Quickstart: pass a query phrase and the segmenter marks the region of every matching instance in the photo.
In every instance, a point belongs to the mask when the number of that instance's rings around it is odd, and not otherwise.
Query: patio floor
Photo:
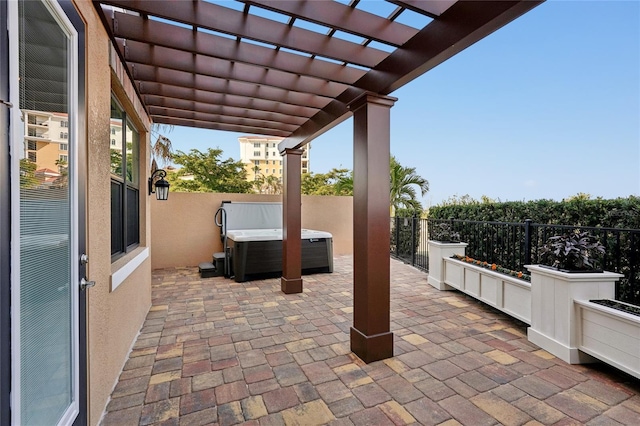
[[[598,425],[640,425],[640,381],[602,364],[568,365],[527,341],[525,325],[458,292],[439,292],[426,284],[426,274],[392,259],[391,328],[395,335],[394,358],[365,365],[349,351],[349,329],[352,324],[352,257],[336,257],[334,273],[304,276],[304,294],[290,295],[281,294],[279,278],[238,283],[221,277],[201,279],[196,268],[154,270],[152,307],[115,388],[102,421],[102,425],[202,425],[207,424],[302,425],[323,424],[348,425],[437,424],[492,425],[577,424]]]

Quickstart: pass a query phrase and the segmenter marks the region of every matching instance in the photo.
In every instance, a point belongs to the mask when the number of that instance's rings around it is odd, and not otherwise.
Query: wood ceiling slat
[[[327,80],[339,83],[350,84],[356,81],[365,74],[364,70],[359,69],[282,51],[247,43],[241,43],[227,38],[188,29],[148,19],[138,16],[116,12],[114,16],[115,27],[114,36],[129,40],[133,40],[155,45],[174,48],[188,52],[235,61]]]
[[[220,105],[264,112],[269,112],[302,119],[307,119],[317,113],[318,109],[288,104],[252,97],[235,95],[227,93],[217,93],[155,82],[144,81],[138,83],[138,91],[142,96],[149,95],[180,99],[202,103]]]
[[[429,24],[401,48],[395,51],[372,72],[365,75],[355,86],[373,93],[387,95],[422,74],[450,58],[462,50],[515,19],[540,4],[543,0],[499,0],[495,1],[479,1],[457,2],[438,19]],[[326,129],[333,127],[335,123],[331,121],[332,114],[336,122],[343,121],[349,112],[343,105],[347,105],[359,96],[359,91],[352,88],[344,92],[319,112],[290,136],[279,144],[279,151],[289,148],[298,148],[308,142]]]
[[[455,4],[457,0],[427,0],[429,1],[421,0],[386,0],[392,3],[421,14],[434,18],[436,18],[442,14],[454,4]]]
[[[151,115],[152,120],[156,123],[177,126],[195,127],[213,130],[228,131],[240,133],[262,135],[271,136],[286,137],[290,134],[286,132],[256,127],[232,125],[221,123],[216,123],[208,121],[202,121],[162,116],[157,116]]]
[[[368,12],[350,7],[334,1],[314,1],[296,2],[288,0],[241,0],[246,3],[282,13],[336,29],[398,47],[405,43],[418,32],[418,30],[403,24],[392,21]]]
[[[242,82],[232,81],[173,70],[144,65],[137,65],[130,70],[135,81],[151,81],[213,92],[226,93],[242,96],[251,97],[301,106],[322,109],[331,99],[309,94],[289,91],[266,86],[261,86]]]
[[[341,84],[329,82],[315,78],[307,77],[272,69],[223,60],[160,46],[152,46],[136,41],[128,41],[124,47],[124,40],[117,40],[121,52],[128,63],[149,65],[224,79],[264,85],[292,91],[301,92],[332,98],[343,92],[349,86]]]
[[[254,15],[244,13],[203,1],[183,1],[178,4],[171,1],[123,0],[106,0],[102,3],[141,13],[146,14],[244,38],[258,41],[358,65],[363,67],[372,68],[385,58],[389,54],[380,50],[316,33],[312,31],[294,27]]]
[[[184,99],[171,98],[163,96],[153,95],[144,95],[145,105],[172,109],[187,110],[192,110],[198,112],[233,117],[246,118],[290,125],[295,126],[301,126],[306,120],[306,118],[286,115],[272,112],[258,111],[245,108],[240,108],[231,106],[198,102]]]
[[[247,118],[205,113],[192,110],[185,110],[154,106],[149,106],[149,111],[151,115],[164,116],[201,121],[208,121],[225,124],[277,130],[290,133],[299,126],[263,120],[258,120]]]

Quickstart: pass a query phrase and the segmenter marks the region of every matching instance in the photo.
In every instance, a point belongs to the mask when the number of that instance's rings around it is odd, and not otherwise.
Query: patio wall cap
[[[621,318],[626,321],[636,326],[640,326],[640,316],[625,312],[624,311],[605,306],[592,302],[589,300],[574,300],[574,303],[585,308],[592,310],[597,311],[617,319]],[[621,302],[616,300],[616,302],[631,306],[636,306]]]
[[[449,247],[467,247],[469,243],[461,242],[445,242],[434,240],[428,240],[428,243],[436,246]]]
[[[606,271],[600,272],[591,272],[569,273],[547,268],[537,264],[535,265],[525,265],[523,266],[531,272],[556,278],[560,278],[567,281],[616,281],[620,278],[624,277],[624,275],[618,273]]]

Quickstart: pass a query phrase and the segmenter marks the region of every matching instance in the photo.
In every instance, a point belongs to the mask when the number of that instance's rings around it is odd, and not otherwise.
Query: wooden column
[[[366,363],[388,358],[393,356],[393,335],[390,330],[390,110],[396,99],[372,94],[364,94],[349,105],[354,117],[354,208],[353,212],[354,244],[354,323],[350,333],[351,350]]]
[[[287,294],[298,293],[303,291],[301,252],[301,157],[303,153],[303,149],[286,149],[282,152],[284,177],[283,186],[283,259],[283,275],[281,279],[281,291]]]

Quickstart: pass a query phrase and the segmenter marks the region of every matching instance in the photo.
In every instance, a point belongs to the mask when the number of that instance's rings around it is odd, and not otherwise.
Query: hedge
[[[640,197],[632,196],[627,198],[605,199],[571,199],[567,201],[540,200],[530,201],[495,202],[451,205],[430,207],[428,217],[432,219],[460,219],[481,221],[522,222],[526,219],[531,219],[534,223],[547,224],[559,224],[580,226],[640,229]]]

